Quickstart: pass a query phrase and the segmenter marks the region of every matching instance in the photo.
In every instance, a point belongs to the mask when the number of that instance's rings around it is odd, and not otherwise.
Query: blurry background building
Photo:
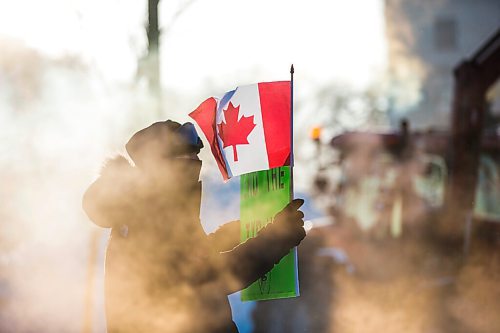
[[[392,0],[385,0],[386,29],[388,38],[388,68],[393,84],[393,98],[402,101],[392,103],[390,111],[393,121],[397,123],[398,114],[404,111],[413,128],[430,128],[439,129],[448,128],[450,120],[450,107],[452,102],[453,80],[453,69],[463,59],[469,56],[495,32],[500,23],[500,2],[496,0],[479,0],[475,1],[459,0],[418,0],[414,1]],[[412,87],[413,94],[408,97],[408,92],[399,90],[407,88]]]

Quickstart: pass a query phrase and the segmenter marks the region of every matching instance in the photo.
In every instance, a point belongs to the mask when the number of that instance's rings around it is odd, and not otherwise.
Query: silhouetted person
[[[116,157],[106,164],[99,178],[90,186],[83,198],[83,206],[90,219],[100,226],[112,228],[106,259],[105,281],[106,313],[108,333],[125,332],[143,333],[168,332],[212,333],[238,332],[232,320],[227,295],[248,286],[266,273],[284,256],[306,236],[303,227],[303,213],[298,209],[304,201],[296,199],[289,204],[257,236],[239,245],[239,222],[235,221],[222,226],[216,233],[206,236],[199,221],[201,186],[199,179],[201,163],[197,156],[203,146],[191,122],[183,125],[169,121],[157,122],[133,135],[127,144],[126,149],[134,165],[130,164],[124,157]]]

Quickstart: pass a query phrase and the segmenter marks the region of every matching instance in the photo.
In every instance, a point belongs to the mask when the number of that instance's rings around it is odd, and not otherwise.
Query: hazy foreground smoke
[[[104,156],[119,146],[114,142],[123,142],[129,134],[132,120],[138,123],[149,121],[147,113],[140,119],[133,119],[132,114],[141,95],[139,91],[131,94],[129,89],[106,85],[88,68],[70,57],[63,59],[50,59],[12,41],[0,40],[0,73],[0,200],[0,332],[80,332],[83,325],[84,302],[89,244],[90,226],[81,208],[81,197],[85,188],[97,172]]]
[[[325,300],[326,289],[316,295],[316,300],[330,304],[329,332],[495,332],[498,325],[497,313],[500,309],[500,289],[496,283],[500,275],[500,263],[498,235],[493,231],[480,235],[478,231],[482,222],[478,216],[473,221],[468,256],[464,256],[464,243],[454,241],[449,235],[438,232],[438,224],[447,217],[442,204],[447,171],[444,157],[429,153],[436,146],[426,146],[435,142],[415,134],[406,138],[406,145],[399,145],[386,136],[369,133],[350,133],[342,137],[344,141],[335,140],[340,151],[337,163],[330,168],[340,168],[340,176],[327,178],[330,183],[318,183],[317,192],[335,219],[334,226],[313,228],[307,239],[314,235],[326,244],[318,253],[329,257],[338,264],[342,264],[329,272],[309,270],[310,278],[322,283],[326,278],[333,278],[333,296]],[[497,177],[489,177],[488,188],[495,188]],[[305,287],[300,296],[306,299],[308,291]],[[296,312],[301,311],[296,303]]]

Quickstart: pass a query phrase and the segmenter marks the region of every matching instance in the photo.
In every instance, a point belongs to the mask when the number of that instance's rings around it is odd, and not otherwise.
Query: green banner
[[[290,201],[290,167],[286,166],[242,175],[240,179],[241,197],[240,211],[241,229],[241,242],[256,236],[259,230],[272,221],[273,216],[283,209]],[[269,272],[264,276],[242,291],[241,296],[242,301],[257,300],[266,300],[299,296],[299,291],[297,269],[297,256],[296,249],[292,249],[290,253],[286,256]]]

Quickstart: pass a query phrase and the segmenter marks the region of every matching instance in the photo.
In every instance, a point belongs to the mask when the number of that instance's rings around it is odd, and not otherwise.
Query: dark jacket
[[[83,206],[90,219],[98,225],[112,229],[106,257],[105,280],[106,312],[108,333],[123,332],[145,333],[166,332],[215,333],[238,332],[232,320],[227,295],[248,286],[269,271],[293,247],[299,244],[306,234],[299,223],[290,223],[290,217],[282,213],[255,237],[239,245],[239,221],[226,224],[213,234],[205,235],[199,220],[199,211],[201,196],[201,182],[183,180],[182,170],[173,168],[152,176],[131,165],[123,156],[110,161],[103,169],[101,175],[87,190],[83,199]]]

